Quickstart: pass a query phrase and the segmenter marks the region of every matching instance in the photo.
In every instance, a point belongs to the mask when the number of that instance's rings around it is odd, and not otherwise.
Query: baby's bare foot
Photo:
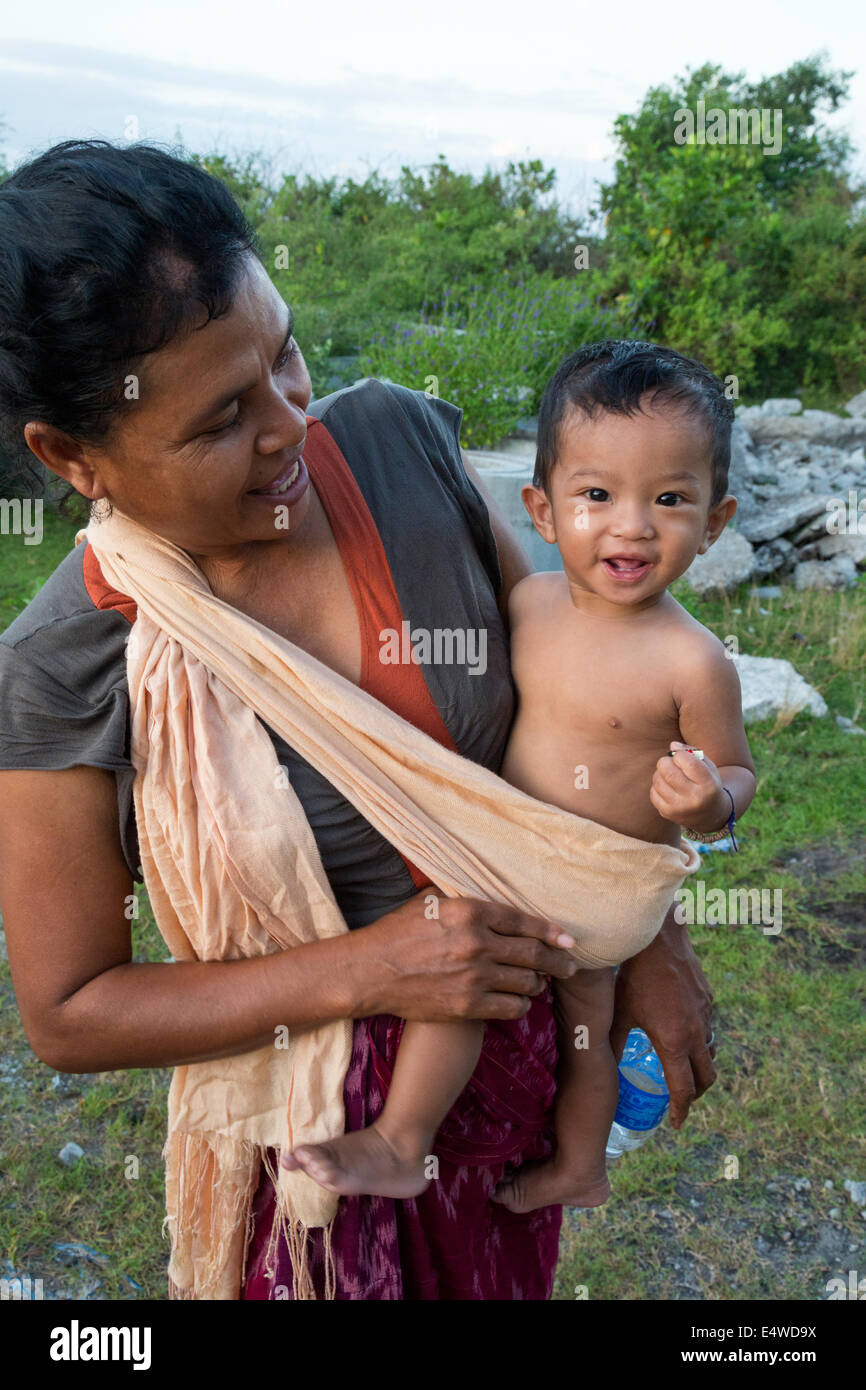
[[[302,1145],[283,1157],[282,1164],[289,1170],[301,1169],[322,1186],[341,1195],[379,1195],[405,1199],[420,1195],[429,1185],[429,1179],[424,1174],[426,1154],[403,1152],[374,1125],[366,1129],[343,1135],[322,1144]]]
[[[527,1164],[512,1176],[500,1182],[490,1200],[500,1203],[513,1212],[523,1214],[545,1206],[559,1204],[576,1207],[595,1207],[603,1204],[610,1198],[610,1186],[603,1163],[600,1169],[576,1173],[573,1167],[568,1169],[553,1159],[543,1162]]]

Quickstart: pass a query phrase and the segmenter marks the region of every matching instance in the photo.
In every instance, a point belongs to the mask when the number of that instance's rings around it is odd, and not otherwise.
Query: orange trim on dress
[[[389,629],[401,636],[404,617],[381,539],[362,492],[337,443],[317,417],[307,416],[308,433],[303,455],[333,532],[353,596],[361,632],[362,664],[360,687],[451,751],[458,750],[434,702],[419,664],[382,663],[380,634]],[[400,854],[418,890],[432,883],[428,876]]]
[[[106,581],[93,548],[85,541],[83,560],[83,577],[86,589],[96,608],[102,610],[117,609],[131,625],[136,621],[138,609],[135,600],[115,589]]]

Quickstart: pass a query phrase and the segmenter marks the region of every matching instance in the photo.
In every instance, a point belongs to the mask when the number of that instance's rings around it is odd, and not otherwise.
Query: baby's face
[[[524,500],[536,526],[545,539],[556,542],[572,587],[612,604],[640,607],[653,603],[715,539],[737,506],[729,496],[711,510],[712,474],[710,437],[704,422],[671,405],[651,410],[646,406],[633,417],[601,412],[592,420],[573,410],[561,423],[559,458],[549,477],[549,496],[534,488],[523,489]]]

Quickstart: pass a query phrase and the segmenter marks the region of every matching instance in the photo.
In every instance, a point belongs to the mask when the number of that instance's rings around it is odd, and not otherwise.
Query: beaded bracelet
[[[683,832],[688,838],[701,843],[711,843],[730,838],[733,845],[734,851],[738,852],[738,845],[734,833],[734,827],[736,822],[735,805],[733,795],[727,787],[723,787],[730,801],[731,807],[731,813],[724,828],[708,833],[699,832],[688,828],[683,828]]]

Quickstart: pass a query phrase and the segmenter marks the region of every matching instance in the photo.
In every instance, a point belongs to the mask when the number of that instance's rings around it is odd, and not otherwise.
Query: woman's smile
[[[250,491],[245,495],[272,505],[275,500],[286,506],[292,506],[303,494],[309,485],[309,475],[302,456],[288,462],[277,476],[270,482],[259,488]]]

